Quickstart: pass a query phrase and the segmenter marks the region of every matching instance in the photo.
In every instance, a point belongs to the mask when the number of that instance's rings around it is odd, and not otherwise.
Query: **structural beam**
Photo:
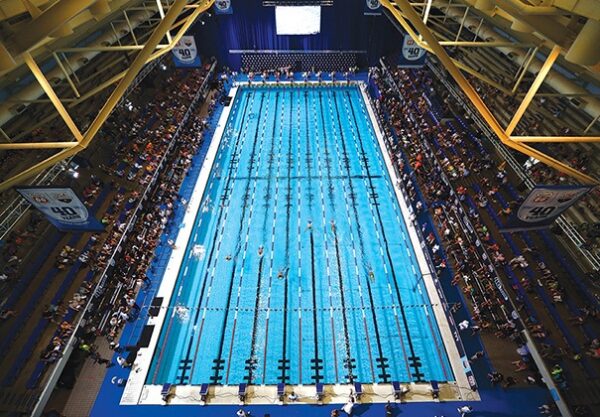
[[[186,0],[175,0],[162,21],[157,27],[144,46],[144,47],[136,57],[128,70],[108,99],[86,132],[82,141],[82,146],[86,148],[101,127],[138,73],[147,62],[155,48],[175,21],[177,17],[183,10],[187,2]],[[211,1],[206,3],[213,3]]]
[[[145,45],[125,45],[107,46],[103,46],[97,45],[99,46],[78,47],[62,48],[57,51],[61,52],[70,53],[93,52],[116,52],[129,51],[142,50]],[[162,49],[172,47],[168,44],[160,44],[156,46],[156,49]]]
[[[483,41],[439,41],[440,46],[448,46],[471,47],[516,47],[514,48],[520,47],[524,48],[533,46],[533,44],[518,43],[498,41],[487,42]]]
[[[532,100],[548,74],[557,58],[559,57],[561,49],[558,45],[555,45],[550,52],[532,84],[519,106],[505,131],[506,135],[509,137],[517,126]]]
[[[75,147],[77,144],[77,142],[37,142],[35,143],[29,142],[27,143],[0,143],[0,150],[11,150],[34,149],[53,149],[58,148],[62,149]]]
[[[514,94],[517,90],[524,77],[527,73],[529,67],[536,55],[539,47],[535,47],[533,50],[529,51],[529,55],[527,59],[523,61],[523,62],[520,68],[520,72],[521,73],[517,72],[518,77],[512,89],[512,93]]]
[[[420,17],[410,5],[407,0],[394,0],[393,4],[388,0],[381,0],[381,3],[407,31],[416,42],[420,44],[418,36],[405,19],[408,19],[427,43],[429,50],[436,55],[449,73],[488,124],[494,133],[498,136],[502,143],[509,147],[534,158],[586,184],[599,184],[597,180],[547,155],[536,149],[519,142],[511,141],[500,124],[475,90],[466,79],[457,66],[438,42],[436,38],[422,21]],[[403,14],[395,7],[398,5]]]
[[[56,53],[53,53],[53,56],[58,65],[75,95],[78,99],[80,96],[80,94],[72,80],[70,76],[62,62]]]
[[[511,136],[510,139],[516,142],[520,142],[527,143],[525,142],[542,143],[587,143],[600,142],[600,137],[592,136],[526,136]]]
[[[81,141],[83,137],[81,133],[77,127],[69,114],[51,86],[39,67],[30,54],[27,52],[23,54],[23,59],[53,104],[57,111],[61,116],[69,129],[76,139],[77,141]]]

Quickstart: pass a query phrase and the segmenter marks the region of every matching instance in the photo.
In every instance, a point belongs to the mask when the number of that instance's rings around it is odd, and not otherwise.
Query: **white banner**
[[[24,188],[16,188],[18,192],[31,204],[44,214],[48,220],[60,230],[79,231],[104,230],[103,225],[93,217],[90,216],[87,208],[71,188],[22,187]]]
[[[593,187],[576,185],[570,186],[549,186],[539,185],[533,189],[518,209],[516,215],[508,221],[507,226],[501,230],[508,231],[515,231],[547,227],[562,213],[589,191]]]
[[[194,36],[182,36],[180,40],[176,44],[172,50],[174,57],[175,65],[178,67],[199,67],[201,63],[200,59],[196,45]]]

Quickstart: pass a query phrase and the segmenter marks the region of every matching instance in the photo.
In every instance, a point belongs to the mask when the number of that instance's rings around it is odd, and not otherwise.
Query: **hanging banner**
[[[231,4],[231,0],[216,0],[214,4],[215,12],[217,14],[232,14],[233,12]]]
[[[172,50],[174,59],[175,67],[198,67],[202,64],[197,50],[194,36],[182,36],[180,40],[176,44]]]
[[[378,16],[382,14],[380,0],[365,0],[364,13],[363,12],[364,15],[373,16]]]
[[[426,51],[422,48],[417,45],[410,35],[406,34],[404,36],[403,44],[401,52],[399,59],[398,66],[402,67],[415,68],[419,68],[424,66],[426,57]]]
[[[589,186],[574,185],[570,186],[556,186],[538,185],[530,193],[514,215],[509,219],[505,227],[500,230],[503,232],[512,232],[544,228],[548,227],[555,221],[557,217],[593,188]]]
[[[48,220],[61,231],[82,232],[86,231],[97,232],[104,231],[104,226],[97,219],[90,215],[87,208],[71,188],[37,187],[17,187],[16,190],[32,205],[45,215]]]

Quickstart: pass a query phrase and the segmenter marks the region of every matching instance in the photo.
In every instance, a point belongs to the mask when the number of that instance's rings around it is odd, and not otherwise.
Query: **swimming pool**
[[[238,88],[206,186],[183,257],[146,380],[145,384],[263,384],[366,383],[450,381],[454,378],[423,279],[361,92],[357,86],[299,87],[254,86]]]

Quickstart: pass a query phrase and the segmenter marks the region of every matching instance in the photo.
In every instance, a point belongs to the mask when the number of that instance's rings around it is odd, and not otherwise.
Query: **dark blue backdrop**
[[[214,56],[223,64],[237,69],[240,64],[240,54],[230,54],[229,50],[367,50],[369,55],[363,58],[364,63],[374,64],[379,57],[398,49],[401,45],[402,37],[384,15],[376,16],[364,16],[364,0],[334,0],[334,6],[321,7],[321,33],[316,35],[276,36],[275,15],[275,7],[262,7],[262,0],[232,0],[233,15],[214,15],[210,18],[203,16],[204,26],[198,21],[193,28],[199,49],[204,56]]]

